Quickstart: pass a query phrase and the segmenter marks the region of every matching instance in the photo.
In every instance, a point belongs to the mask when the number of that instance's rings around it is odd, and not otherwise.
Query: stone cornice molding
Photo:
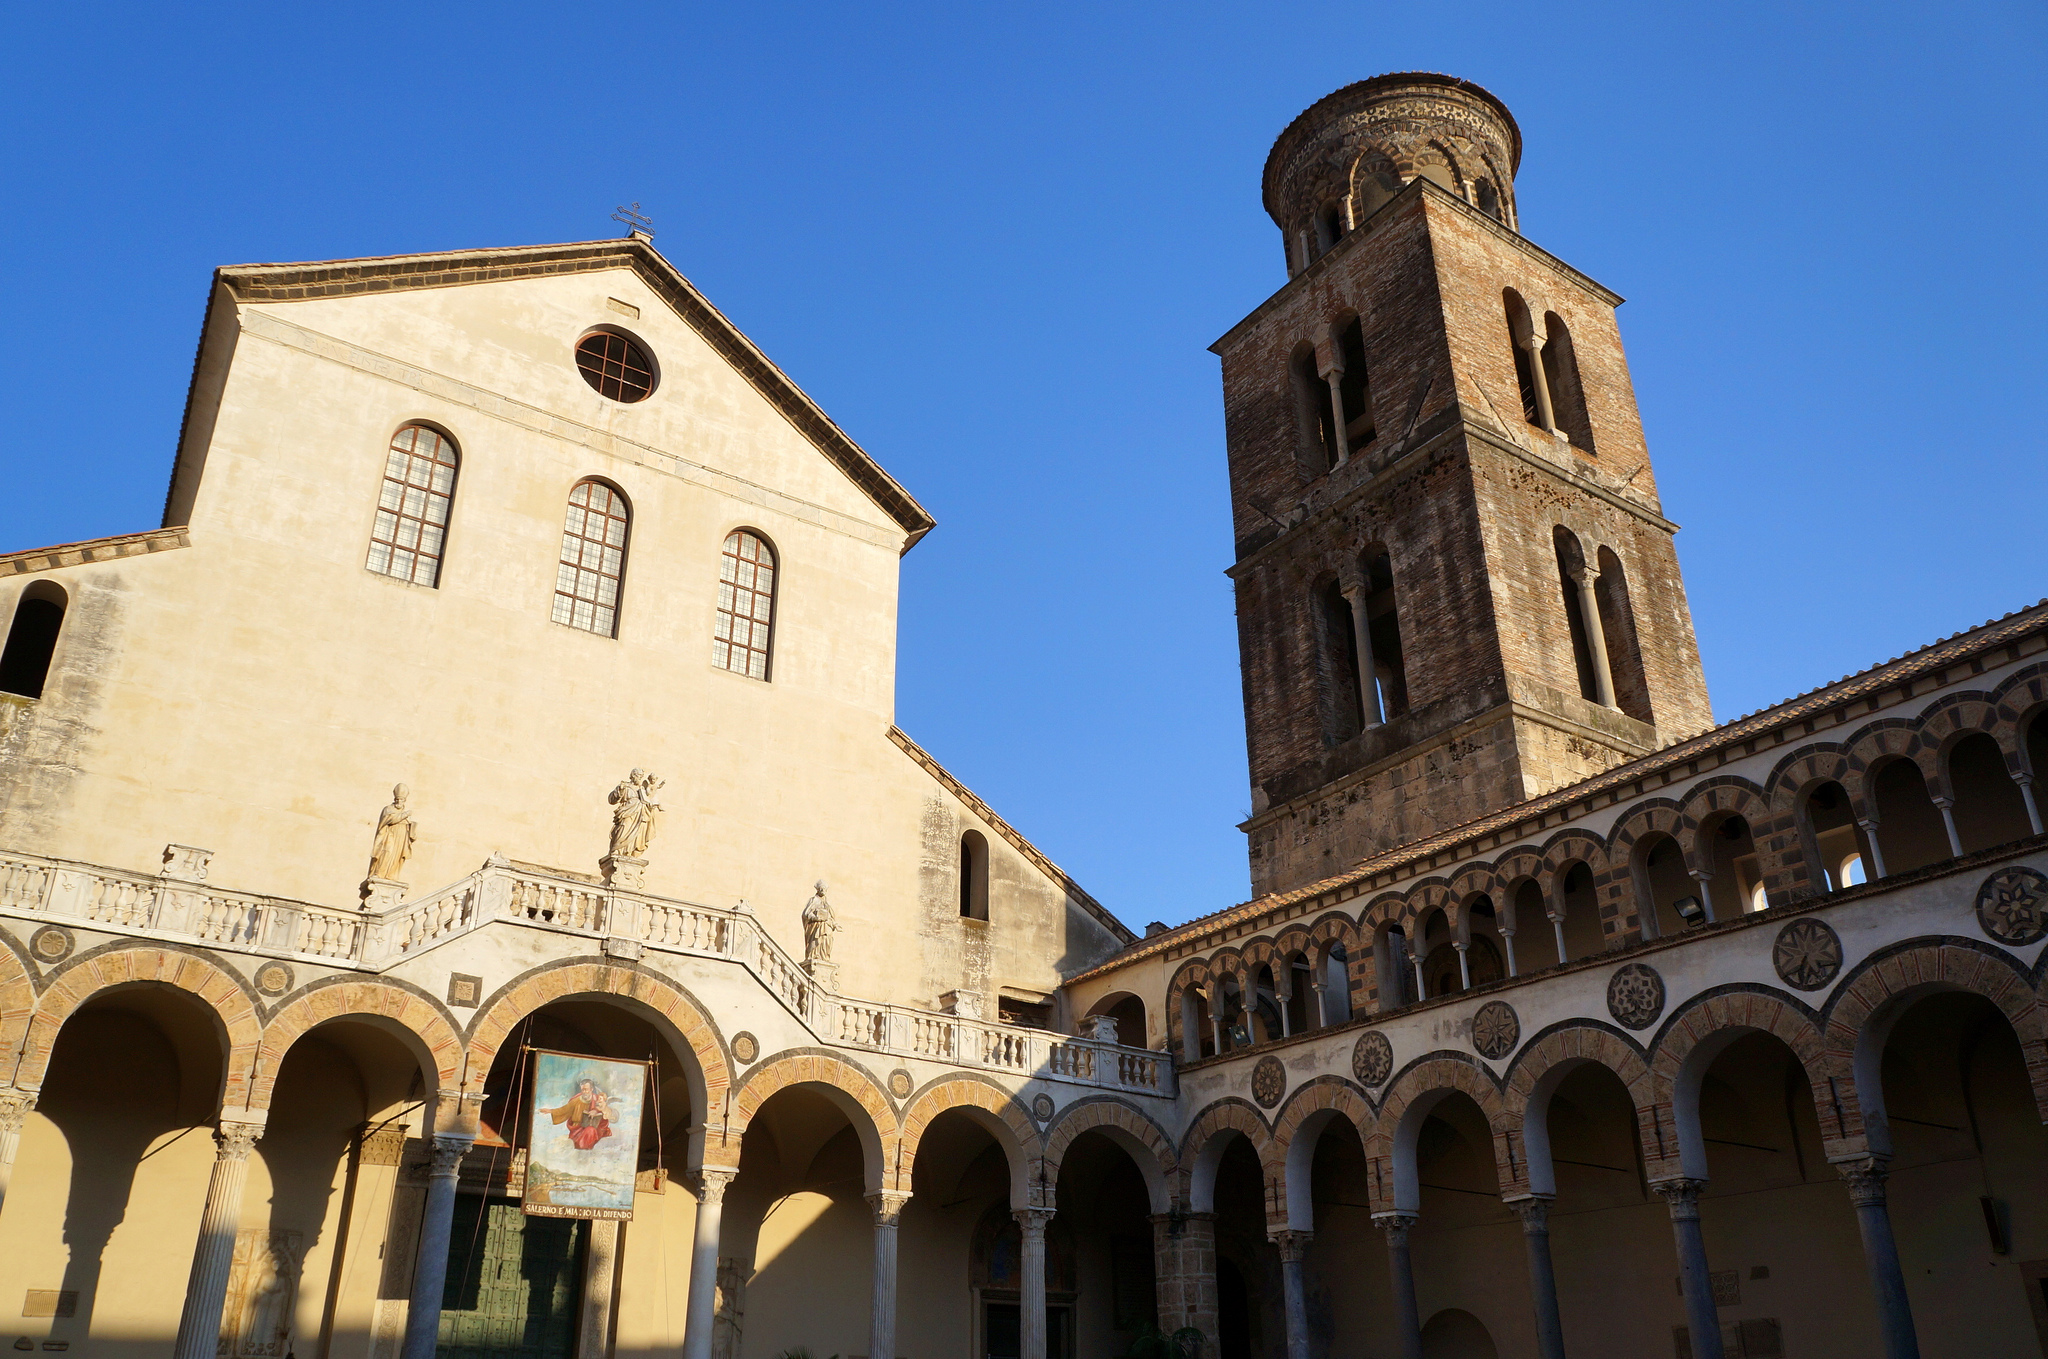
[[[134,533],[0,554],[0,577],[41,572],[65,567],[89,564],[166,551],[190,546],[189,530],[182,525]]]

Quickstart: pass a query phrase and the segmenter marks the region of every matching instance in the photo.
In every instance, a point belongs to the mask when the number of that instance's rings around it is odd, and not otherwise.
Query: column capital
[[[1055,1215],[1055,1209],[1041,1207],[1014,1208],[1011,1215],[1027,1238],[1044,1234]]]
[[[1885,1205],[1889,1158],[1881,1155],[1867,1155],[1836,1161],[1834,1166],[1846,1180],[1853,1206],[1860,1208]]]
[[[1935,806],[1943,810],[1951,810],[1955,805],[1955,797],[1945,795],[1936,795],[1930,799]]]
[[[1532,1235],[1547,1232],[1547,1212],[1556,1195],[1548,1194],[1531,1194],[1504,1200],[1506,1206],[1518,1216],[1526,1233]]]
[[[908,1193],[893,1191],[880,1191],[865,1195],[873,1211],[875,1226],[892,1228],[898,1227],[902,1210],[912,1196]]]
[[[1567,568],[1567,575],[1578,586],[1589,587],[1599,579],[1601,573],[1596,565],[1583,561]]]
[[[1283,1263],[1297,1263],[1304,1260],[1314,1235],[1313,1231],[1283,1230],[1269,1233],[1269,1238],[1277,1248]]]
[[[264,1131],[264,1124],[227,1120],[221,1120],[215,1133],[218,1159],[239,1161],[244,1160],[250,1155]]]
[[[725,1193],[739,1171],[733,1168],[710,1166],[700,1167],[696,1174],[698,1184],[696,1196],[701,1204],[721,1204]]]
[[[1547,335],[1539,334],[1532,330],[1530,334],[1519,339],[1518,343],[1520,347],[1529,351],[1533,354],[1539,352],[1547,345]]]
[[[36,1106],[39,1091],[11,1088],[0,1091],[0,1133],[12,1133],[19,1132],[27,1116]]]
[[[1675,1177],[1651,1182],[1650,1188],[1666,1200],[1673,1220],[1698,1220],[1698,1196],[1708,1182],[1703,1178]]]
[[[2023,770],[2014,770],[2009,773],[2012,781],[2024,787],[2031,787],[2035,780],[2035,776],[2030,772]]]
[[[472,1148],[473,1140],[469,1138],[443,1135],[437,1135],[432,1140],[431,1158],[428,1171],[430,1178],[452,1178],[457,1174],[462,1160]]]
[[[1386,1233],[1390,1245],[1405,1245],[1410,1230],[1419,1217],[1419,1212],[1403,1210],[1372,1213],[1373,1224]]]

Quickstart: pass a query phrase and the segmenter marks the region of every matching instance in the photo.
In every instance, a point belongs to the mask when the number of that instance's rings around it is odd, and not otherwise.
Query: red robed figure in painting
[[[556,1124],[567,1124],[567,1134],[576,1149],[589,1151],[601,1140],[612,1135],[607,1098],[591,1078],[585,1077],[579,1081],[576,1094],[566,1103],[556,1108],[545,1110]]]

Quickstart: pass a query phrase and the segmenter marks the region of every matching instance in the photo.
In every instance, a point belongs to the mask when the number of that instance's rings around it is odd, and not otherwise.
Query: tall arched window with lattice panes
[[[772,548],[762,537],[748,530],[735,530],[725,540],[722,552],[718,610],[714,642],[714,664],[724,669],[765,681],[769,676],[777,562]]]
[[[622,494],[604,483],[590,478],[575,485],[568,502],[552,614],[555,622],[607,636],[614,636],[630,526],[630,511]]]
[[[367,562],[367,569],[415,584],[437,587],[459,458],[453,441],[435,429],[410,423],[394,433],[388,452]]]

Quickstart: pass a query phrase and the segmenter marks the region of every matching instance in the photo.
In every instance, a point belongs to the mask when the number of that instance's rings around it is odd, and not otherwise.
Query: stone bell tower
[[[1348,868],[1364,858],[1572,782],[1706,728],[1712,721],[1672,535],[1658,499],[1614,315],[1620,297],[1522,237],[1514,195],[1521,135],[1505,105],[1478,85],[1446,76],[1408,72],[1367,79],[1322,98],[1282,132],[1265,165],[1264,205],[1281,231],[1289,281],[1212,347],[1221,356],[1236,540],[1234,567],[1252,788],[1249,846],[1254,895],[1290,890]]]

